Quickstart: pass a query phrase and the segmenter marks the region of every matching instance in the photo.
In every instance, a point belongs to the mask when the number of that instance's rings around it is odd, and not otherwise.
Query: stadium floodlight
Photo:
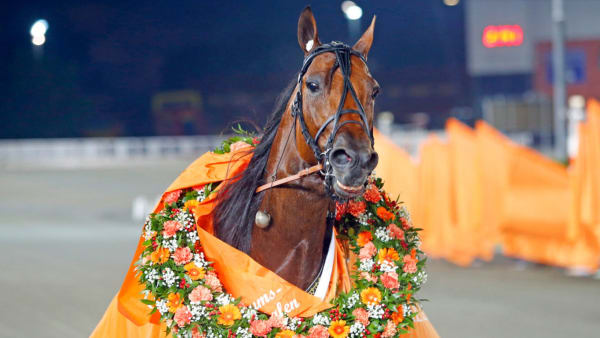
[[[44,44],[46,40],[45,35],[49,27],[48,23],[47,21],[43,19],[39,19],[31,26],[30,33],[32,37],[32,43],[37,46],[40,46]]]
[[[443,0],[443,1],[446,6],[450,6],[450,7],[458,5],[458,3],[461,1],[459,0]]]
[[[341,6],[342,10],[347,18],[347,19],[352,20],[357,20],[361,18],[363,13],[362,9],[358,6],[352,1],[344,1]]]
[[[37,46],[40,46],[44,44],[46,40],[45,35],[36,35],[32,37],[32,43]]]

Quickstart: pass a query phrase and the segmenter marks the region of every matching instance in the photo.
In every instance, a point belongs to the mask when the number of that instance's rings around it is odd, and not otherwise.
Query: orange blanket
[[[340,243],[336,243],[335,261],[327,294],[324,301],[303,291],[262,266],[244,253],[221,241],[212,235],[212,220],[210,214],[216,204],[212,193],[196,210],[198,232],[207,260],[214,262],[214,266],[224,287],[234,298],[241,297],[244,304],[252,304],[264,313],[285,312],[292,316],[310,316],[330,307],[329,301],[333,299],[338,291],[348,291],[352,287],[344,255]],[[140,302],[142,287],[135,276],[134,264],[143,249],[143,237],[141,237],[129,269],[118,295],[114,298],[102,319],[91,336],[96,337],[155,337],[164,336],[164,325],[160,325],[158,312],[150,318],[148,307]],[[191,164],[169,187],[163,195],[175,190],[201,186],[208,183],[222,182],[238,175],[246,168],[251,157],[251,147],[227,154],[206,153]],[[406,336],[438,337],[423,312],[415,322],[415,330]],[[156,213],[162,209],[162,202],[155,209]]]

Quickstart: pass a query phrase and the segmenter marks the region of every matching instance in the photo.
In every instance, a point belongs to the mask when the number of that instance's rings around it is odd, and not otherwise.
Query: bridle
[[[291,108],[291,114],[294,119],[293,126],[290,131],[295,130],[297,121],[299,121],[301,132],[307,144],[311,149],[318,163],[317,165],[304,169],[296,174],[279,180],[275,178],[277,167],[271,182],[260,186],[256,189],[256,193],[300,178],[319,171],[324,177],[324,183],[327,193],[334,199],[338,198],[333,192],[333,169],[329,160],[328,155],[332,150],[335,137],[340,128],[351,123],[358,123],[369,137],[372,147],[374,143],[372,125],[369,125],[367,117],[363,107],[350,80],[351,70],[351,55],[357,56],[366,64],[367,62],[363,55],[341,42],[334,41],[317,47],[305,57],[298,79],[297,92]],[[302,88],[305,74],[317,55],[334,52],[336,60],[333,66],[332,75],[339,66],[343,78],[344,84],[342,95],[336,113],[330,117],[321,125],[314,137],[310,133],[307,126],[303,111]],[[333,122],[332,130],[327,139],[324,150],[318,145],[318,141],[327,127]],[[359,109],[343,109],[348,92],[352,97]],[[356,114],[360,116],[360,120],[347,120],[340,123],[340,118],[345,114]]]

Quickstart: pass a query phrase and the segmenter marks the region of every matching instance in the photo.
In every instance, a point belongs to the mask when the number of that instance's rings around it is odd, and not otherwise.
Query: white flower
[[[194,243],[199,239],[198,235],[196,231],[190,231],[192,232],[188,232],[186,236],[187,236],[188,243],[189,242]]]
[[[186,210],[182,210],[176,215],[175,220],[182,224],[185,229],[189,229],[191,227],[195,224],[195,219],[193,215],[189,212]]]
[[[144,273],[145,277],[148,282],[153,283],[159,278],[159,274],[157,270],[155,269],[147,269],[149,270],[145,270]]]
[[[257,315],[257,310],[252,307],[253,306],[250,306],[246,307],[242,307],[241,310],[242,317],[247,320],[251,320],[251,319],[256,317]]]
[[[198,194],[197,198],[196,199],[200,202],[204,201],[206,197],[205,195],[205,191],[204,186],[202,189],[196,190]]]
[[[326,316],[321,314],[316,314],[313,318],[313,324],[315,325],[319,325],[326,326],[326,327],[330,325],[330,321],[329,317]]]
[[[294,331],[300,326],[302,322],[300,318],[296,317],[297,318],[293,318],[289,319],[287,326],[288,329],[292,331]]]
[[[143,237],[144,235],[145,240],[147,240],[151,239],[154,233],[151,228],[151,226],[150,215],[148,215],[145,221],[144,226],[144,232]]]
[[[175,284],[179,277],[175,275],[175,273],[168,267],[163,270],[163,274],[162,275],[164,283],[169,287],[170,287]]]
[[[208,313],[210,312],[205,306],[199,305],[191,305],[190,307],[190,311],[192,314],[192,321],[199,321],[200,319],[208,317]]]
[[[371,303],[367,305],[367,311],[370,318],[379,319],[381,319],[384,313],[383,305],[379,304],[373,304]]]
[[[361,322],[357,321],[350,327],[349,333],[350,337],[354,338],[363,337],[363,333],[365,329],[364,325]]]
[[[379,227],[375,232],[375,234],[376,238],[383,242],[387,242],[391,240],[391,238],[387,230],[387,228],[381,227]]]
[[[169,240],[167,239],[163,240],[162,243],[161,243],[164,248],[166,248],[172,253],[179,247],[176,239],[174,238]]]
[[[360,263],[359,270],[362,271],[370,272],[371,271],[374,264],[374,261],[371,259],[364,259],[360,261]]]
[[[242,338],[252,338],[252,335],[247,328],[239,327],[238,328],[235,333],[236,333],[236,336]]]
[[[157,308],[161,315],[165,314],[163,313],[168,313],[169,310],[168,309],[167,303],[166,301],[161,299],[162,300],[157,300],[155,304]]]
[[[353,292],[351,296],[348,298],[346,303],[344,304],[343,305],[344,308],[353,308],[358,301],[359,299],[359,295],[357,292]]]
[[[204,253],[202,252],[198,254],[194,254],[194,258],[193,259],[194,263],[199,267],[203,267],[204,268],[208,267],[209,263],[205,260]]]
[[[397,267],[395,263],[385,260],[381,263],[380,268],[380,270],[383,272],[397,272]]]
[[[223,293],[216,298],[217,303],[220,305],[225,305],[229,304],[233,302],[233,299],[229,294]]]

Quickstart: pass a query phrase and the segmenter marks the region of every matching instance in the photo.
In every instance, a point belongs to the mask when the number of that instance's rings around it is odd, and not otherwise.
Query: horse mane
[[[297,82],[294,78],[279,96],[275,104],[275,108],[265,126],[260,142],[254,150],[250,162],[239,178],[228,184],[219,192],[213,216],[213,222],[216,236],[232,246],[246,253],[250,252],[252,230],[257,212],[262,200],[263,193],[255,194],[256,188],[264,183],[263,176],[272,146],[284,113]]]

